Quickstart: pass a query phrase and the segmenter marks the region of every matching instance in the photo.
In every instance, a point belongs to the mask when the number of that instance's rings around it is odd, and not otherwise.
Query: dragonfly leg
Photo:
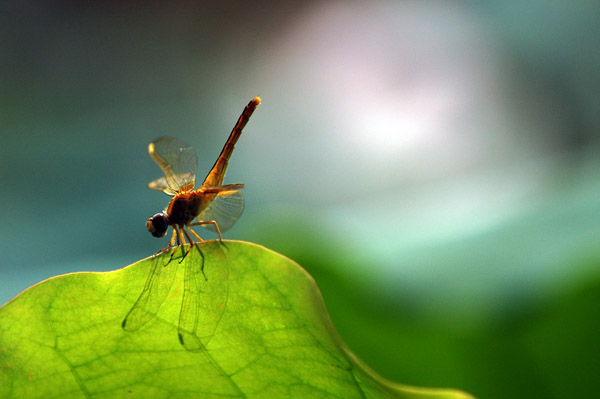
[[[189,227],[188,226],[189,233],[190,231],[199,242],[203,242],[204,240],[193,230]]]
[[[173,232],[173,233],[171,238],[169,244],[165,247],[156,252],[155,255],[157,255],[164,252],[170,248],[172,248],[174,244],[176,237],[176,233],[174,229]]]
[[[173,247],[174,244],[177,237],[176,231],[177,230],[173,229],[173,234],[170,240],[169,246],[172,247]]]
[[[201,271],[206,281],[207,281],[207,277],[204,273],[204,256],[199,246],[196,246],[203,260],[202,262]],[[188,226],[187,230],[195,236],[200,242],[204,241],[197,233]],[[189,235],[188,236],[186,231],[187,238],[189,239],[191,243],[192,241]],[[192,247],[187,251],[191,251]]]
[[[176,237],[176,240],[177,244],[171,255],[169,262],[171,262],[178,249],[181,247],[182,251],[182,256],[184,257],[185,256],[184,247],[186,243],[182,233],[180,229],[175,225],[173,225],[174,233],[174,237]]]
[[[188,226],[194,226],[201,225],[210,224],[214,225],[216,229],[219,236],[220,241],[222,241],[223,240],[221,232],[217,223],[215,220],[212,220],[208,221],[202,221],[191,224]]]
[[[180,264],[183,260],[192,249],[194,245],[193,241],[189,234],[185,228],[186,227],[182,227],[181,230],[190,243],[190,247],[189,248],[185,253],[180,262]]]
[[[177,232],[179,239],[182,254],[182,258],[180,262],[185,258],[186,253],[185,248],[186,243],[187,245],[185,238],[183,234],[183,227],[181,227],[177,229]]]

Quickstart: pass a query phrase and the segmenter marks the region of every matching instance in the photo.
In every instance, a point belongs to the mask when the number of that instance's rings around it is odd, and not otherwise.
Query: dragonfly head
[[[158,213],[147,219],[146,226],[149,232],[155,237],[162,237],[166,235],[167,230],[169,226],[169,221],[168,216],[164,213]]]

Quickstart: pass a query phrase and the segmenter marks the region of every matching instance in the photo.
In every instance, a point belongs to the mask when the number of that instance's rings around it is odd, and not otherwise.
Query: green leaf
[[[400,385],[385,380],[361,362],[344,344],[334,329],[314,280],[297,264],[281,255],[254,244],[229,241],[208,241],[195,246],[181,263],[180,251],[171,261],[169,253],[149,258],[122,269],[106,273],[75,273],[52,278],[30,288],[0,309],[0,398],[7,398],[245,398],[470,398],[468,394],[453,390],[431,390]]]

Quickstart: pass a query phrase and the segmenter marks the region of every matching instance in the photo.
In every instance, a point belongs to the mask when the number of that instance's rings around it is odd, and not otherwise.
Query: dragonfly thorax
[[[190,224],[209,203],[207,196],[203,194],[201,190],[194,190],[194,191],[178,193],[173,197],[168,206],[166,212],[169,216],[169,223],[172,224],[181,226]]]

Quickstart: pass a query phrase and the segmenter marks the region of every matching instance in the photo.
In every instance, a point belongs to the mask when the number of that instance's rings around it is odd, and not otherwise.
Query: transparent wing
[[[244,200],[242,192],[238,190],[244,186],[240,184],[234,184],[236,185],[222,186],[219,188],[234,187],[237,189],[231,189],[223,191],[219,191],[217,195],[206,209],[201,212],[198,216],[199,221],[208,221],[212,220],[216,221],[222,233],[224,232],[233,226],[243,212],[244,208]],[[215,232],[216,230],[213,224],[202,225],[202,226]]]
[[[177,268],[177,263],[173,262],[170,264],[165,264],[159,259],[171,259],[157,256],[154,261],[143,290],[123,321],[122,326],[125,331],[136,331],[155,317],[160,306],[168,294],[173,283]]]
[[[197,265],[192,265],[188,263],[185,264],[185,272],[183,297],[180,311],[178,327],[178,334],[180,342],[188,351],[196,351],[204,349],[204,346],[196,334],[196,331],[198,326],[200,293],[198,287],[198,277],[199,271],[193,269]],[[201,269],[203,270],[205,258],[200,250],[202,261]]]
[[[149,183],[148,186],[149,188],[162,191],[171,196],[175,195],[176,191],[172,190],[168,185],[167,181],[164,176]]]
[[[165,180],[163,184],[159,179],[150,183],[148,187],[162,190],[168,193],[175,193],[179,191],[188,191],[194,188],[197,163],[196,153],[189,145],[182,141],[171,137],[161,137],[150,143],[148,149],[150,155],[160,167],[163,172]]]
[[[192,250],[200,251],[200,257],[188,257],[185,261],[185,272],[184,289],[178,326],[179,340],[187,351],[204,351],[207,345],[214,335],[224,314],[228,300],[229,262],[219,243],[207,243],[196,244]],[[201,262],[195,262],[191,260],[201,258]]]

